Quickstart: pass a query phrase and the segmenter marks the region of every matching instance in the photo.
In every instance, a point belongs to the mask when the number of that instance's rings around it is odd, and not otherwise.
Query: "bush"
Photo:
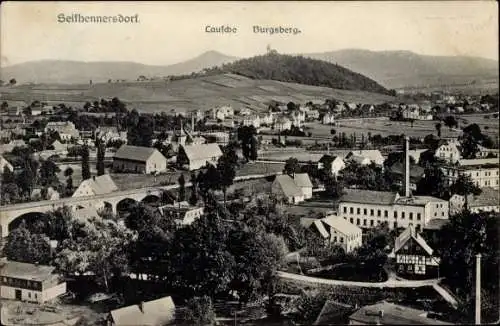
[[[187,309],[184,318],[187,323],[194,325],[211,325],[215,324],[215,314],[214,309],[211,298],[207,296],[201,297],[195,297],[189,300],[187,304]]]

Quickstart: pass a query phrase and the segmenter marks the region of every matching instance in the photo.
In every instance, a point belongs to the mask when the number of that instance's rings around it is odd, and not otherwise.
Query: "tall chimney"
[[[195,115],[193,111],[192,115],[191,124],[191,132],[194,136],[195,126]]]
[[[481,264],[480,259],[481,261],[481,254],[477,254],[476,257],[476,274],[475,295],[475,324],[480,326],[481,322],[481,267],[480,269]]]
[[[410,195],[410,168],[409,149],[409,138],[407,135],[405,138],[405,178],[404,182],[405,192],[405,197],[409,197]]]

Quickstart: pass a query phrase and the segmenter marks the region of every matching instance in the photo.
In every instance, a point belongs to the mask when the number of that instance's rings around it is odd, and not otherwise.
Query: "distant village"
[[[330,99],[311,100],[300,103],[271,101],[262,109],[224,105],[185,112],[144,113],[115,97],[82,103],[80,108],[66,103],[12,101],[0,98],[0,231],[2,235],[0,271],[3,325],[33,324],[60,325],[72,320],[79,325],[162,325],[186,322],[193,324],[235,324],[262,320],[291,324],[456,324],[460,321],[473,322],[478,314],[491,323],[498,318],[498,251],[488,250],[498,242],[499,192],[498,95],[469,96],[433,92],[404,103],[366,104]]]

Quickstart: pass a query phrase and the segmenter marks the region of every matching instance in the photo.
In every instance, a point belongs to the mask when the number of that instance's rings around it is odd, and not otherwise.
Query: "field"
[[[22,85],[11,88],[0,88],[0,94],[3,100],[22,100],[29,103],[35,100],[71,103],[75,108],[81,107],[87,101],[92,101],[102,98],[118,97],[126,103],[130,109],[135,108],[142,112],[168,112],[172,111],[181,112],[199,109],[208,109],[214,106],[228,104],[238,109],[246,107],[255,110],[267,109],[270,100],[305,102],[311,100],[324,100],[332,97],[343,101],[375,104],[394,100],[393,97],[370,92],[342,90],[268,80],[255,80],[231,74],[220,75],[172,81],[159,81],[112,83],[104,83],[89,85]]]

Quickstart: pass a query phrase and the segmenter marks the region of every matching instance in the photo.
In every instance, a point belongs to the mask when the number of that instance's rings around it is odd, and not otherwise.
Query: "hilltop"
[[[90,79],[94,82],[106,82],[111,79],[113,81],[119,80],[134,81],[140,76],[144,76],[147,78],[174,75],[182,75],[200,71],[206,68],[217,66],[236,60],[238,58],[225,55],[215,51],[208,51],[194,58],[175,64],[165,66],[153,65],[149,65],[133,62],[119,62],[115,61],[89,62],[57,60],[48,60],[32,61],[5,67],[0,69],[1,80],[7,81],[11,78],[15,78],[19,83],[34,83],[41,84],[45,83],[68,84],[88,83]]]
[[[394,89],[399,88],[431,86],[466,85],[473,85],[487,82],[496,84],[498,89],[498,61],[479,57],[457,56],[436,56],[422,55],[407,51],[372,51],[356,49],[347,49],[338,51],[304,54],[304,56],[338,64],[371,78],[388,88]]]
[[[222,72],[227,73],[232,73],[255,79],[268,79],[289,82],[340,89],[353,90],[359,90],[387,94],[390,92],[375,81],[336,64],[304,57],[280,54],[272,52],[265,55],[256,56],[246,59],[242,59],[216,68],[211,71],[218,73]]]

